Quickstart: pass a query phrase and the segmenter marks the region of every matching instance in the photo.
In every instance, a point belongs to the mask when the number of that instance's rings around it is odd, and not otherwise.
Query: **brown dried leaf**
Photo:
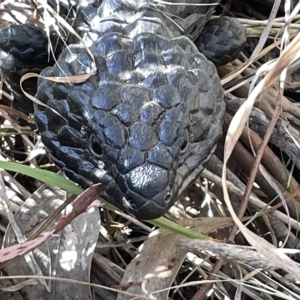
[[[33,246],[44,241],[48,235],[49,239],[33,251],[34,256],[45,276],[69,278],[85,282],[89,282],[91,262],[94,248],[98,237],[100,221],[99,218],[99,213],[97,209],[92,209],[87,212],[82,213],[75,218],[72,222],[68,224],[68,218],[59,216],[60,222],[64,222],[66,226],[58,233],[52,234],[62,228],[61,223],[57,225],[53,223],[48,226],[48,233],[44,236],[28,242]],[[34,195],[27,200],[15,217],[24,235],[29,236],[33,229],[64,202],[65,192],[58,189],[43,185]],[[72,289],[72,294],[76,294],[81,299],[92,299],[89,287],[84,285],[76,285],[62,281],[49,281],[48,284],[52,289],[50,293],[36,286],[28,286],[23,289],[34,299],[43,299],[47,300],[54,299],[71,299],[67,290]],[[23,257],[18,257],[6,263],[5,267],[10,275],[33,275]],[[8,228],[4,243],[5,248],[15,243],[15,238],[10,228]],[[83,206],[88,207],[89,203],[75,203],[75,207],[71,213],[75,217],[74,211],[78,213],[84,210]],[[19,294],[15,293],[12,299],[16,300]],[[7,280],[6,285],[11,286]],[[15,245],[17,248],[23,245]],[[24,280],[18,280],[18,284]],[[96,198],[90,197],[91,201]],[[79,201],[84,200],[79,197]]]
[[[149,237],[141,247],[139,255],[128,265],[121,283],[122,288],[128,288],[127,291],[136,294],[144,295],[153,299],[167,299],[168,293],[168,288],[170,288],[189,249],[188,247],[178,247],[182,244],[183,236],[177,235],[165,230],[159,229],[149,235]],[[232,218],[213,217],[215,218],[203,217],[204,218],[187,219],[179,221],[180,225],[193,229],[199,233],[208,234],[222,228],[233,225]],[[126,298],[125,295],[120,294],[117,299],[131,299],[130,297]],[[163,289],[167,290],[156,293],[158,291]]]
[[[249,97],[240,108],[234,117],[229,127],[225,142],[224,153],[224,160],[222,180],[223,186],[224,198],[232,217],[247,240],[256,250],[270,260],[278,267],[290,273],[294,280],[300,280],[300,267],[281,251],[265,240],[252,232],[242,224],[234,211],[230,201],[226,183],[226,168],[228,160],[236,143],[240,136],[254,104],[260,92],[272,85],[284,69],[288,67],[299,55],[300,41],[300,34],[298,34],[290,44],[286,48],[274,66],[267,75],[255,88]]]
[[[134,294],[142,295],[150,297],[146,299],[158,299],[160,300],[167,299],[169,291],[168,290],[153,294],[152,293],[159,290],[169,288],[172,284],[185,257],[188,250],[186,249],[179,249],[177,246],[182,237],[163,230],[157,230],[150,234],[148,238],[141,247],[140,253],[133,259],[127,267],[121,283],[122,288]],[[120,300],[132,299],[132,297],[126,296],[123,294],[119,294],[117,299]]]
[[[20,82],[20,86],[22,91],[30,100],[39,105],[46,107],[50,109],[55,113],[62,117],[64,120],[65,118],[61,115],[54,109],[48,106],[35,97],[26,92],[23,88],[22,85],[25,80],[32,78],[43,78],[52,81],[62,83],[80,83],[86,81],[89,77],[93,75],[93,71],[91,71],[87,73],[88,74],[74,76],[58,77],[44,77],[36,73],[27,73],[21,77]]]

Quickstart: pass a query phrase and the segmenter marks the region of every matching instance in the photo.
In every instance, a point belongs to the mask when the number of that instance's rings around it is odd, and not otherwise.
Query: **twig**
[[[244,196],[241,203],[240,209],[237,215],[240,219],[242,218],[247,208],[248,202],[252,189],[253,184],[259,167],[260,162],[264,153],[264,151],[267,145],[273,130],[280,115],[282,106],[281,107],[281,103],[278,99],[277,104],[274,113],[261,146],[260,146],[251,172],[249,178],[244,195]],[[228,240],[230,242],[234,242],[234,238],[239,227],[235,224],[232,229],[229,235]]]

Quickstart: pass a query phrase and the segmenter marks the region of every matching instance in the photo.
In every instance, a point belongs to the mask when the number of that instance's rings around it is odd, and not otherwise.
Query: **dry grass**
[[[165,229],[158,229],[152,224],[138,221],[121,213],[101,208],[101,225],[94,214],[92,222],[86,222],[87,215],[76,228],[80,231],[83,225],[98,224],[97,230],[90,228],[84,232],[77,232],[78,236],[91,232],[95,235],[81,242],[96,243],[95,252],[87,253],[74,243],[78,255],[86,255],[86,262],[92,261],[91,280],[96,299],[116,299],[116,291],[123,290],[117,299],[167,299],[168,290],[170,299],[261,299],[300,299],[299,245],[298,238],[300,203],[299,191],[300,173],[300,143],[299,136],[300,114],[298,99],[297,59],[299,55],[299,17],[297,9],[289,12],[287,8],[282,17],[276,18],[276,11],[270,12],[263,21],[257,19],[261,8],[258,4],[249,15],[247,8],[237,6],[233,0],[231,7],[223,7],[227,14],[236,15],[247,28],[248,43],[238,60],[219,68],[227,99],[227,111],[224,123],[224,135],[219,144],[216,153],[199,179],[180,199],[166,217],[183,226],[213,238],[209,240],[188,239]],[[25,233],[32,234],[48,212],[43,203],[50,203],[49,193],[59,200],[52,208],[56,208],[64,202],[64,195],[57,189],[41,186],[43,182],[18,174],[0,170],[4,183],[0,184],[2,191],[0,202],[0,218],[1,240],[5,246],[14,242],[7,231],[8,220],[16,219],[17,223],[27,220],[32,225]],[[27,125],[19,125],[16,118],[21,117],[32,123],[28,117],[5,106],[11,100],[8,91],[3,91],[0,109],[1,159],[25,163],[33,167],[56,171],[55,167],[47,158],[40,142],[38,134]],[[7,263],[3,268],[1,280],[5,286],[13,286],[20,281],[10,275],[23,274],[21,278],[35,278],[32,271],[16,270],[16,265]],[[54,278],[67,287],[68,282],[76,283],[76,293],[88,293],[84,289],[90,276],[76,277],[74,271]],[[17,299],[34,299],[27,288],[37,281],[25,281],[10,292]],[[36,267],[40,285],[49,286],[47,272],[41,267]],[[73,237],[60,235],[61,240],[67,243]],[[5,298],[10,290],[3,290],[1,296]],[[274,7],[281,1],[274,1]],[[10,207],[4,200],[6,196]],[[29,204],[34,199],[34,205]]]

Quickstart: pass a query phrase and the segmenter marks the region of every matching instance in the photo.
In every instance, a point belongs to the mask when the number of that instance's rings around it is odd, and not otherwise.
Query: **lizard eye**
[[[93,134],[90,139],[90,147],[93,152],[96,156],[101,156],[102,154],[102,148],[99,142],[98,141],[98,140]]]
[[[181,146],[180,147],[181,152],[185,152],[187,150],[189,143],[189,136],[187,130],[185,130],[183,137]]]

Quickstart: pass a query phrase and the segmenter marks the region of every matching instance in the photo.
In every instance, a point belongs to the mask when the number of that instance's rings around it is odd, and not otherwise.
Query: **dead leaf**
[[[98,209],[91,209],[86,212],[82,213],[66,226],[60,232],[53,234],[48,234],[49,238],[46,242],[33,251],[36,260],[45,276],[68,278],[85,282],[89,282],[90,278],[90,270],[93,252],[97,241],[100,224],[99,214]],[[29,236],[33,229],[50,214],[63,203],[65,196],[65,192],[55,188],[43,185],[32,197],[28,198],[20,210],[15,216],[15,219],[21,229],[23,234]],[[68,291],[72,290],[72,294],[77,296],[80,299],[92,299],[89,286],[85,285],[78,285],[61,281],[49,281],[49,286],[53,288],[49,294],[41,286],[33,285],[27,286],[23,288],[33,299],[42,299],[49,300],[60,299],[64,300],[71,299]],[[23,257],[18,257],[6,263],[5,267],[9,275],[33,275]],[[4,247],[8,247],[16,243],[14,235],[9,227],[5,236]],[[70,219],[66,218],[56,228],[54,223],[48,226],[47,233],[57,231]],[[84,203],[75,203],[75,207],[70,215],[75,216],[74,211],[81,212],[84,208]],[[35,245],[44,241],[45,237],[40,237],[35,240],[28,242],[33,249]],[[17,300],[20,293],[14,293],[14,297],[9,299]],[[6,281],[5,286],[11,286],[10,282]],[[22,283],[24,280],[17,280],[17,283]],[[15,245],[14,247],[20,247],[20,245]],[[90,203],[86,203],[87,208]]]

